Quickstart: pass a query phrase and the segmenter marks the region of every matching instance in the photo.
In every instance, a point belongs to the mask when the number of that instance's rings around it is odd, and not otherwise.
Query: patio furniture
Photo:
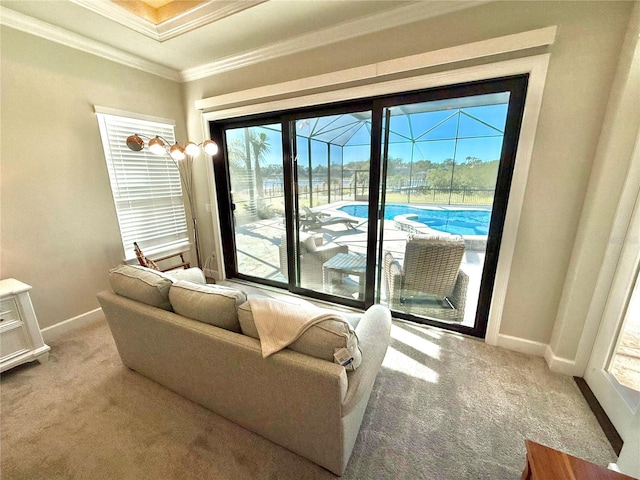
[[[165,256],[152,259],[146,257],[139,247],[136,241],[134,244],[134,250],[140,265],[144,267],[165,272],[177,269],[186,269],[190,268],[190,263],[184,259],[184,252],[180,252]],[[168,267],[160,268],[157,264],[163,261],[179,257],[179,263]]]
[[[449,235],[409,235],[405,249],[404,266],[399,263],[389,251],[384,256],[384,280],[389,307],[394,310],[452,321],[463,321],[468,283],[468,277],[460,268],[466,245],[461,237]]]
[[[331,244],[327,245],[323,245],[323,237],[320,235],[312,235],[300,232],[298,249],[300,269],[300,281],[302,287],[320,289],[323,285],[323,264],[336,255],[340,253],[348,253],[348,247],[344,245]],[[287,246],[286,235],[282,235],[279,250],[280,268],[283,275],[288,278]]]
[[[309,207],[303,206],[305,216],[299,219],[303,230],[312,230],[321,228],[326,226],[338,224],[343,224],[349,229],[355,230],[354,224],[358,224],[358,220],[352,219],[347,217],[335,216],[324,216],[324,214],[312,211]]]
[[[366,256],[358,253],[339,253],[323,264],[323,279],[325,291],[332,293],[340,293],[339,289],[336,290],[335,286],[343,284],[345,275],[353,275],[358,277],[358,298],[362,300],[364,297],[366,266]]]

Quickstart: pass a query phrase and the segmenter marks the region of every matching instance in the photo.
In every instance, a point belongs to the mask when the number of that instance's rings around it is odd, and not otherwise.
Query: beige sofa
[[[362,360],[358,369],[351,371],[336,363],[299,352],[302,339],[267,358],[262,358],[260,341],[242,333],[237,315],[247,320],[247,303],[242,292],[217,286],[204,286],[204,276],[197,269],[168,275],[138,267],[120,266],[109,275],[114,292],[99,292],[98,297],[124,365],[207,408],[339,475],[344,472],[354,446],[374,382],[389,343],[391,319],[388,309],[374,305],[360,316],[349,319],[358,337]],[[193,282],[177,281],[177,277],[186,277]],[[175,312],[188,313],[197,320]]]

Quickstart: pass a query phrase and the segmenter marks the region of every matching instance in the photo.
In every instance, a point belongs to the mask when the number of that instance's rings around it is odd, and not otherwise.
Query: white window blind
[[[159,156],[150,153],[146,148],[139,152],[131,151],[126,144],[126,138],[133,133],[149,137],[161,136],[171,143],[175,143],[174,125],[100,113],[97,113],[106,161],[126,259],[136,258],[132,243],[136,241],[145,254],[164,251],[187,246],[189,242],[185,210],[179,171],[168,154]]]

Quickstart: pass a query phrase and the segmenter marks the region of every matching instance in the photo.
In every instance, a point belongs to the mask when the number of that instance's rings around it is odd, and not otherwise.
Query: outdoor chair
[[[314,235],[301,232],[299,234],[299,255],[301,286],[308,288],[322,289],[323,283],[323,264],[330,259],[339,253],[348,253],[348,247],[344,245],[331,244],[327,245],[323,245],[323,237],[320,235]],[[287,244],[286,239],[286,235],[282,235],[279,251],[280,267],[283,276],[288,279]]]
[[[452,321],[463,321],[469,277],[460,268],[465,249],[464,240],[458,236],[410,235],[405,248],[404,267],[399,263],[389,251],[384,256],[384,278],[389,307],[394,310]]]
[[[358,223],[358,220],[346,217],[336,216],[325,216],[326,214],[312,211],[309,207],[303,206],[305,216],[300,219],[300,224],[303,230],[315,230],[326,226],[338,224],[343,224],[349,229],[356,229],[354,225]]]
[[[139,264],[144,267],[164,272],[181,268],[186,269],[190,268],[190,263],[184,260],[184,252],[181,252],[153,259],[146,257],[141,250],[136,242],[134,242],[134,248]],[[160,268],[157,264],[173,258],[177,259],[173,262],[178,261],[179,256],[179,263],[168,267]]]

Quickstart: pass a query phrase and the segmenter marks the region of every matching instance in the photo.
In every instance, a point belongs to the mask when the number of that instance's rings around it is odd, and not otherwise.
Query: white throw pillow
[[[300,231],[299,236],[299,242],[302,247],[303,245],[305,252],[316,252],[317,248],[314,235],[308,234]]]

